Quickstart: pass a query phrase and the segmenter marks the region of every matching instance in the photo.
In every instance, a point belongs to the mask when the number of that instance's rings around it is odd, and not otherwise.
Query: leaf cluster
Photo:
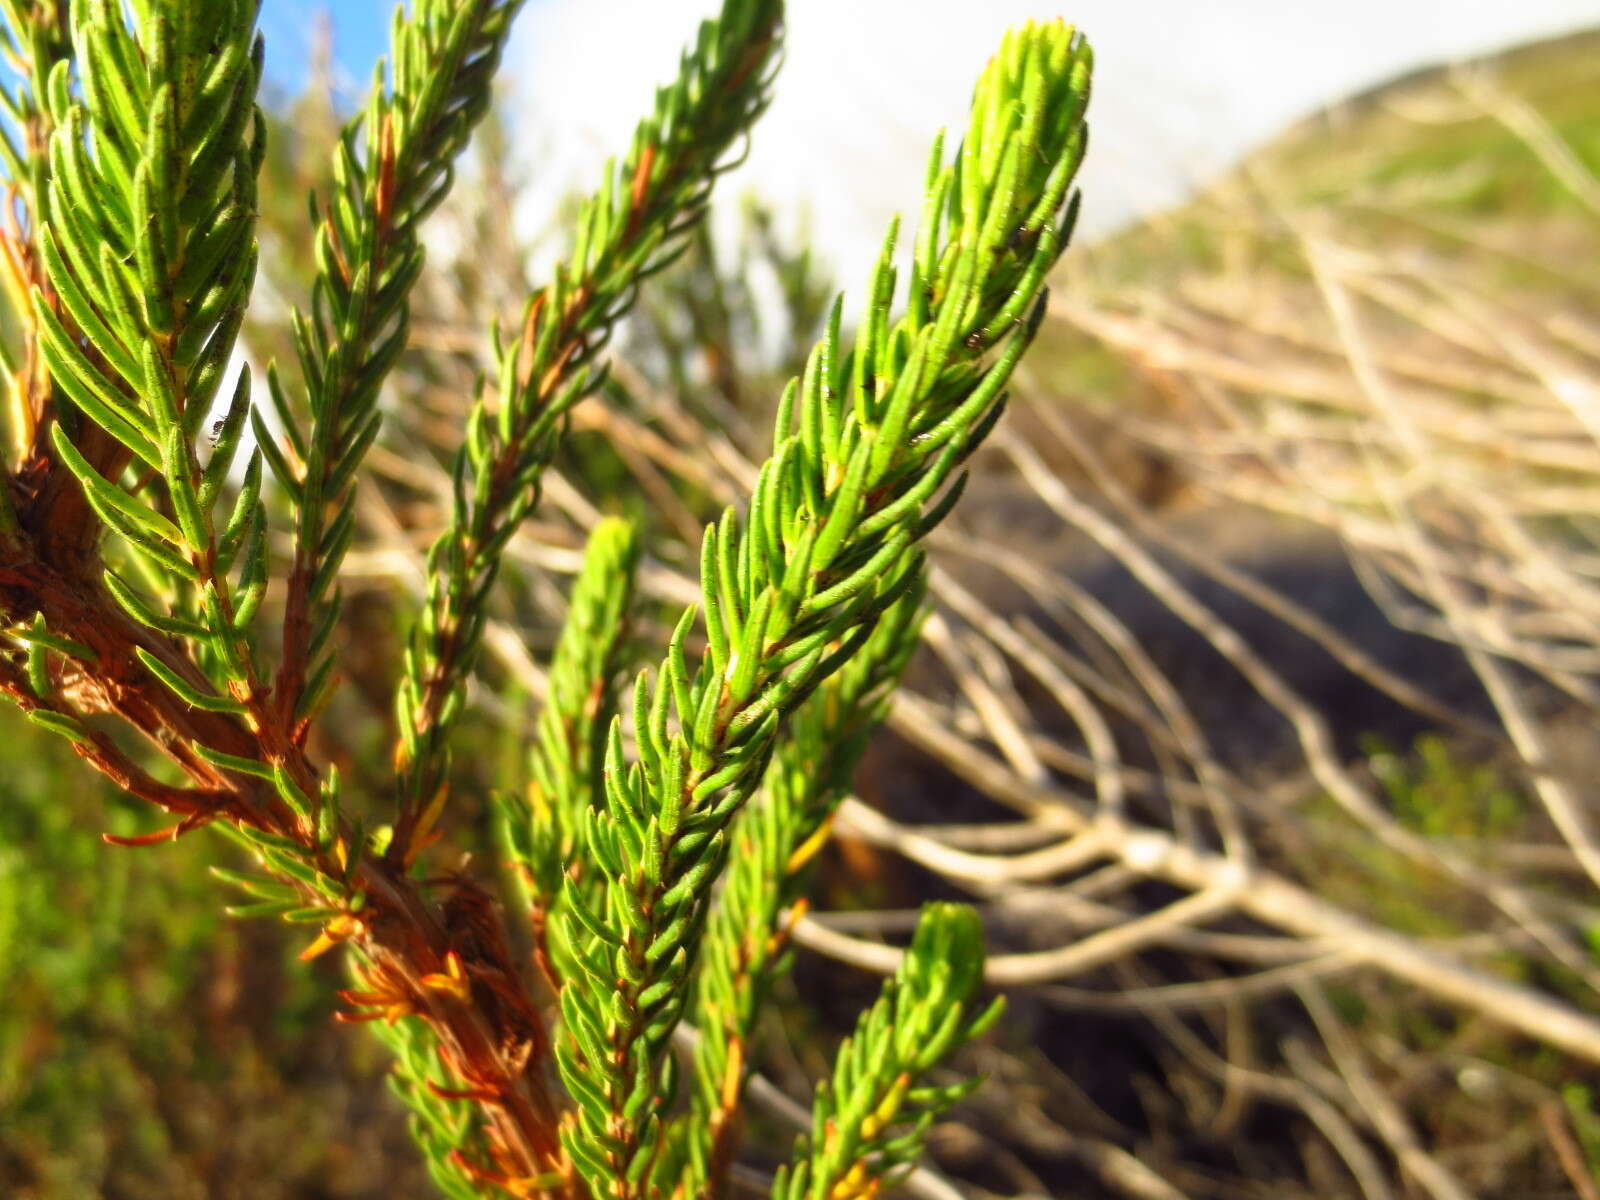
[[[960,497],[963,464],[1002,414],[1007,383],[1042,319],[1045,281],[1071,229],[1090,68],[1088,47],[1059,21],[1013,32],[978,82],[966,134],[952,157],[936,141],[902,300],[891,227],[854,332],[835,300],[817,344],[778,402],[769,452],[748,498],[703,531],[699,604],[681,613],[655,667],[621,695],[642,545],[634,527],[613,518],[595,528],[554,656],[523,790],[495,802],[506,866],[519,882],[539,974],[523,971],[496,898],[465,870],[429,869],[450,809],[451,755],[498,574],[580,402],[605,393],[603,355],[642,287],[692,246],[712,189],[768,101],[784,28],[780,0],[725,0],[577,217],[568,254],[493,348],[453,465],[451,502],[395,684],[396,741],[389,808],[346,789],[310,738],[337,680],[340,572],[359,527],[352,495],[382,423],[384,384],[409,338],[411,295],[424,266],[422,224],[451,191],[455,160],[483,115],[518,0],[419,0],[395,13],[391,59],[335,145],[329,193],[308,206],[316,272],[306,309],[292,316],[297,379],[269,366],[260,409],[248,370],[229,375],[257,264],[257,180],[265,153],[256,0],[0,0],[10,45],[28,69],[6,105],[24,138],[3,148],[27,217],[8,242],[21,346],[42,370],[11,372],[17,449],[0,490],[0,615],[17,650],[0,661],[0,690],[122,787],[181,818],[141,844],[213,824],[252,860],[215,873],[243,896],[230,913],[315,925],[306,959],[343,944],[353,953],[344,1020],[369,1023],[395,1056],[395,1082],[436,1182],[446,1194],[616,1198],[722,1195],[735,1160],[758,1013],[786,962],[787,931],[804,904],[806,870],[918,638],[924,580],[920,543]],[[930,907],[897,975],[845,1045],[776,1195],[874,1195],[915,1159],[928,1124],[964,1092],[933,1081],[939,1062],[980,1029],[981,930],[969,909]],[[691,1016],[699,1048],[683,1062],[671,1050]]]

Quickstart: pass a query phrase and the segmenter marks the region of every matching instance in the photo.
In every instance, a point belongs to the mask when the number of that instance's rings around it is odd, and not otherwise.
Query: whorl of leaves
[[[482,395],[473,407],[454,473],[455,503],[450,523],[430,552],[430,592],[411,640],[397,699],[405,770],[395,846],[403,854],[420,807],[433,798],[444,777],[443,751],[485,619],[485,605],[506,542],[538,500],[539,479],[558,446],[566,413],[603,383],[597,361],[643,280],[667,267],[687,249],[716,179],[729,168],[728,151],[766,106],[778,50],[782,8],[778,0],[727,0],[719,17],[702,23],[695,46],[682,55],[677,80],[657,90],[653,113],[639,124],[625,160],[608,164],[601,188],[581,206],[571,253],[528,307],[519,339],[499,349],[498,412]]]
[[[153,599],[114,573],[105,582],[132,618],[163,633],[194,640],[205,679],[188,678],[141,649],[147,668],[196,708],[239,713],[254,688],[254,665],[246,628],[265,590],[264,515],[258,502],[259,464],[252,455],[238,498],[219,512],[218,503],[248,413],[249,375],[242,372],[203,465],[199,442],[234,347],[255,269],[254,192],[264,135],[255,100],[262,55],[252,0],[214,4],[203,19],[193,7],[135,4],[132,17],[114,0],[76,0],[72,23],[76,71],[60,60],[47,81],[51,122],[49,196],[41,243],[46,276],[59,307],[34,290],[40,351],[61,394],[72,402],[50,431],[57,456],[78,480],[96,514],[121,537]],[[124,472],[152,474],[166,503],[124,481]]]
[[[446,1094],[452,1076],[440,1060],[436,1039],[420,1023],[377,1021],[368,1026],[395,1058],[388,1080],[392,1092],[409,1111],[409,1132],[422,1154],[431,1181],[448,1200],[483,1200],[484,1190],[480,1182],[460,1164],[466,1156],[482,1157],[482,1129],[472,1103]]]
[[[680,1186],[685,1195],[715,1194],[728,1171],[738,1140],[743,1089],[754,1058],[757,1023],[774,982],[787,967],[787,924],[802,906],[811,863],[827,838],[832,817],[850,789],[854,772],[870,736],[887,712],[894,689],[916,645],[922,621],[923,590],[920,578],[883,616],[860,650],[794,713],[766,771],[761,791],[733,824],[730,864],[705,926],[690,1018],[700,1036],[695,1048],[691,1110],[684,1121]]]
[[[283,665],[277,684],[277,703],[284,714],[301,719],[316,709],[332,677],[326,642],[340,611],[335,581],[354,528],[354,510],[347,500],[356,472],[381,423],[378,400],[383,381],[407,342],[410,291],[424,263],[418,227],[451,190],[454,160],[490,104],[492,79],[521,0],[415,0],[410,15],[397,8],[392,36],[392,76],[386,88],[380,62],[367,109],[344,129],[335,158],[333,194],[325,204],[312,203],[317,266],[309,314],[294,314],[294,331],[304,390],[303,403],[294,403],[275,370],[269,370],[269,389],[284,437],[281,444],[257,415],[256,433],[296,510],[295,556],[285,604]]]
[[[771,1191],[772,1200],[866,1200],[895,1185],[918,1156],[927,1130],[938,1116],[972,1090],[972,1079],[941,1087],[925,1082],[928,1071],[961,1044],[980,1034],[998,1018],[1002,1005],[998,1000],[979,1012],[972,1003],[983,974],[983,935],[976,913],[966,906],[937,903],[925,907],[901,966],[836,1055],[833,1077],[819,1085],[813,1108],[811,1133],[798,1139],[790,1165],[779,1172]]]
[[[1004,385],[1042,317],[1042,285],[1071,224],[1066,195],[1083,150],[1090,56],[1072,30],[1057,22],[1012,33],[980,80],[966,137],[952,164],[935,145],[905,315],[891,323],[893,230],[872,281],[870,307],[853,347],[843,346],[837,304],[827,334],[781,402],[773,444],[743,521],[730,510],[706,533],[700,570],[708,650],[691,671],[685,647],[695,613],[680,620],[653,687],[641,676],[633,704],[638,757],[630,763],[615,723],[607,748],[605,807],[590,816],[587,855],[607,883],[599,897],[569,883],[561,911],[581,971],[561,993],[564,1026],[556,1047],[562,1078],[578,1102],[577,1121],[564,1130],[563,1143],[597,1196],[636,1197],[659,1152],[661,1120],[674,1092],[666,1043],[680,1017],[709,889],[724,863],[727,824],[754,792],[785,716],[858,649],[883,611],[919,576],[918,542],[956,499],[955,471],[999,415]]]
[[[547,694],[540,711],[536,741],[530,755],[531,779],[527,796],[505,796],[498,808],[509,859],[526,872],[526,893],[533,910],[542,924],[559,892],[565,865],[581,860],[581,839],[587,812],[601,791],[600,775],[605,735],[615,708],[615,686],[640,549],[636,529],[623,519],[609,518],[597,524],[589,539],[582,569],[571,591],[568,613],[550,663]]]

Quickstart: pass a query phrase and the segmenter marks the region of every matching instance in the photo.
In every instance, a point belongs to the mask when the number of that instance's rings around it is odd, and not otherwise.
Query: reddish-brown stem
[[[94,578],[98,568],[86,562],[69,574],[47,565],[24,544],[0,551],[0,614],[14,625],[42,612],[51,631],[86,647],[88,660],[72,660],[61,681],[77,712],[114,712],[174,760],[196,786],[189,789],[162,785],[136,766],[107,737],[91,729],[87,743],[75,743],[76,751],[118,786],[178,816],[223,818],[299,842],[325,874],[340,874],[290,808],[262,781],[221,771],[195,753],[195,745],[255,761],[283,763],[308,794],[315,795],[317,771],[281,726],[269,723],[254,731],[234,715],[193,710],[150,674],[134,653],[140,646],[187,679],[205,682],[195,665],[170,642],[135,623],[115,605]],[[482,1102],[490,1128],[514,1162],[530,1176],[561,1169],[556,1110],[539,1075],[543,1062],[516,1053],[518,1041],[492,1023],[468,995],[464,1000],[429,988],[423,978],[444,971],[453,946],[451,934],[405,872],[364,854],[353,872],[352,887],[367,897],[356,942],[385,975],[403,981],[415,1010],[433,1027],[447,1056],[471,1087],[495,1098]],[[0,689],[27,707],[46,707],[14,665],[0,664]],[[523,987],[514,974],[496,981],[500,989]],[[539,1022],[531,1003],[523,1002],[521,1020]],[[532,1035],[539,1048],[547,1045],[541,1028]],[[24,539],[31,544],[33,536],[25,519]]]

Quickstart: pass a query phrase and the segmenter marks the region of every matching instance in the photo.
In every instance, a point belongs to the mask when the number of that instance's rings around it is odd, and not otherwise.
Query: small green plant
[[[1397,816],[1412,827],[1432,837],[1476,838],[1488,844],[1509,834],[1528,808],[1526,801],[1506,785],[1501,773],[1492,765],[1464,760],[1444,736],[1426,733],[1415,740],[1412,757],[1402,755],[1374,737],[1364,743],[1370,769],[1381,784]]]
[[[786,930],[804,903],[806,870],[917,637],[923,579],[919,542],[959,497],[962,464],[1002,413],[1005,385],[1043,316],[1043,284],[1069,234],[1090,70],[1088,47],[1059,21],[1011,33],[977,84],[969,127],[953,158],[936,141],[899,315],[892,228],[853,336],[836,300],[821,339],[779,401],[770,450],[748,502],[704,531],[700,604],[682,613],[655,669],[621,689],[639,536],[619,519],[596,528],[552,664],[526,790],[496,798],[497,823],[527,929],[507,928],[489,882],[433,862],[451,807],[451,761],[490,596],[507,542],[534,506],[575,404],[602,393],[604,348],[644,285],[688,247],[715,181],[767,102],[783,31],[779,0],[731,0],[701,31],[621,160],[579,212],[569,254],[495,347],[455,462],[453,512],[428,557],[428,590],[397,673],[392,784],[385,795],[346,795],[338,771],[311,748],[339,736],[320,716],[338,681],[339,570],[356,531],[352,493],[381,424],[384,379],[407,342],[408,295],[423,266],[422,222],[451,189],[453,163],[481,117],[518,0],[418,0],[395,15],[391,61],[335,149],[331,193],[310,204],[316,276],[308,308],[293,318],[297,371],[267,370],[261,409],[248,371],[230,372],[256,269],[257,178],[265,152],[255,0],[0,0],[10,55],[19,68],[3,151],[16,220],[0,231],[13,334],[5,343],[11,448],[0,498],[0,616],[17,648],[0,659],[0,691],[124,790],[175,817],[166,829],[112,840],[145,846],[209,826],[240,846],[250,869],[215,871],[244,897],[230,912],[315,926],[303,958],[346,946],[356,982],[341,998],[395,1052],[395,1081],[434,1179],[447,1196],[638,1197],[723,1195],[735,1163],[759,1009],[785,964]],[[928,1073],[1000,1011],[980,1002],[982,934],[970,909],[930,905],[881,999],[864,1014],[817,1097],[812,1131],[774,1161],[776,1196],[874,1196],[917,1158],[927,1125],[964,1093]]]

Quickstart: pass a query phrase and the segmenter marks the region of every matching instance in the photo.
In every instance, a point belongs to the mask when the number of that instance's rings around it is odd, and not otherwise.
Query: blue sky
[[[325,14],[332,23],[335,51],[340,71],[348,83],[359,86],[365,83],[376,59],[387,49],[389,22],[397,0],[264,0],[260,22],[266,41],[266,73],[271,83],[290,91],[297,90],[306,78],[318,17]]]

